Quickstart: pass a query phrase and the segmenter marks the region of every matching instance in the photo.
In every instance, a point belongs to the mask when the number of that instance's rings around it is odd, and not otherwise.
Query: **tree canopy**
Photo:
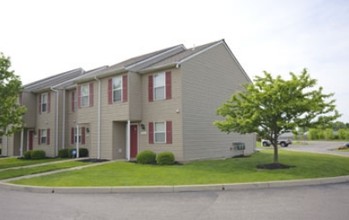
[[[274,163],[278,163],[278,138],[284,131],[293,130],[297,127],[305,127],[309,128],[319,126],[325,126],[336,119],[341,115],[336,111],[335,100],[332,98],[334,93],[324,94],[322,87],[315,88],[317,81],[311,78],[306,69],[304,69],[299,76],[291,72],[289,80],[285,80],[278,76],[274,79],[271,74],[264,71],[264,77],[256,76],[253,84],[248,84],[244,86],[245,90],[236,93],[225,103],[217,109],[217,114],[223,116],[225,120],[217,121],[214,123],[222,132],[255,133],[270,141],[274,148]]]
[[[3,53],[0,53],[0,137],[4,135],[10,135],[22,128],[23,124],[22,116],[25,112],[25,107],[21,106],[18,101],[19,95],[21,91],[22,84],[19,76],[15,75],[14,71],[10,71],[9,69],[11,65],[10,58],[4,56]]]

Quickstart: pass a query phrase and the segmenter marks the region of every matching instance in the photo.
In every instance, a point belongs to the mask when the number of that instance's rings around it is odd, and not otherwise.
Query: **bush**
[[[46,158],[46,154],[45,151],[41,150],[33,150],[30,155],[31,155],[31,159],[42,159]]]
[[[88,149],[86,148],[79,148],[79,157],[88,157]],[[76,148],[69,148],[68,151],[68,157],[71,158],[76,158]]]
[[[69,156],[69,149],[67,148],[65,149],[63,149],[59,150],[58,155],[58,157],[63,158],[68,158]]]
[[[23,156],[25,157],[23,158],[28,160],[32,158],[31,157],[32,150],[28,150],[30,151],[26,151]]]
[[[163,152],[158,154],[156,159],[157,163],[157,164],[162,165],[173,165],[175,162],[175,158],[173,153],[171,152]]]
[[[153,152],[148,150],[144,150],[146,151],[143,151],[137,154],[136,160],[137,158],[137,163],[144,164],[155,164],[156,162],[156,154]]]

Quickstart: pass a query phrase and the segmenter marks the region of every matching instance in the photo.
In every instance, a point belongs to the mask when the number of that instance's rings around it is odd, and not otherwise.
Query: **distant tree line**
[[[338,121],[337,122],[331,123],[329,127],[325,128],[321,127],[317,128],[312,128],[308,129],[304,128],[302,129],[298,129],[298,132],[295,132],[295,139],[299,139],[318,140],[349,140],[349,123],[345,123]]]

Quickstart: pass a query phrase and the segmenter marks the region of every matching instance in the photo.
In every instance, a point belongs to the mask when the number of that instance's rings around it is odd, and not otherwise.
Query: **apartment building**
[[[59,149],[78,146],[88,148],[90,157],[101,159],[125,159],[129,160],[136,157],[137,153],[143,150],[151,150],[157,153],[165,151],[170,151],[174,153],[177,160],[182,161],[211,158],[230,157],[241,154],[250,154],[254,151],[256,138],[254,134],[221,133],[212,123],[220,117],[216,115],[216,109],[236,91],[243,89],[242,84],[251,83],[249,78],[223,39],[215,42],[187,49],[182,44],[129,59],[111,66],[105,66],[89,71],[77,69],[56,75],[24,86],[21,98],[23,105],[27,106],[28,110],[24,117],[25,126],[22,131],[10,137],[2,137],[2,154],[10,156],[15,155],[21,155],[25,150],[38,149],[44,150],[49,157],[57,156]],[[245,149],[237,148],[241,143],[245,144]]]

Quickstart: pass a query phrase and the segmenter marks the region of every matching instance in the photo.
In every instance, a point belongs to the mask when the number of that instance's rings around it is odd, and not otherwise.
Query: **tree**
[[[9,70],[11,63],[9,58],[4,56],[3,53],[0,53],[0,137],[4,135],[7,136],[12,134],[20,130],[23,126],[23,122],[22,117],[26,110],[25,107],[19,105],[18,100],[22,85],[19,76],[15,75],[14,72]]]
[[[224,120],[213,122],[221,131],[226,132],[251,133],[255,132],[266,139],[270,141],[274,149],[274,158],[273,163],[279,164],[278,149],[278,138],[284,131],[293,130],[297,127],[305,127],[309,128],[319,126],[324,126],[341,116],[335,109],[335,100],[331,99],[334,94],[323,94],[323,87],[315,88],[316,84],[316,79],[311,79],[305,68],[299,76],[290,72],[291,80],[285,80],[278,76],[274,79],[270,73],[264,72],[264,77],[255,77],[253,84],[248,84],[244,86],[245,90],[232,95],[230,99],[217,109],[217,114],[223,116]]]

